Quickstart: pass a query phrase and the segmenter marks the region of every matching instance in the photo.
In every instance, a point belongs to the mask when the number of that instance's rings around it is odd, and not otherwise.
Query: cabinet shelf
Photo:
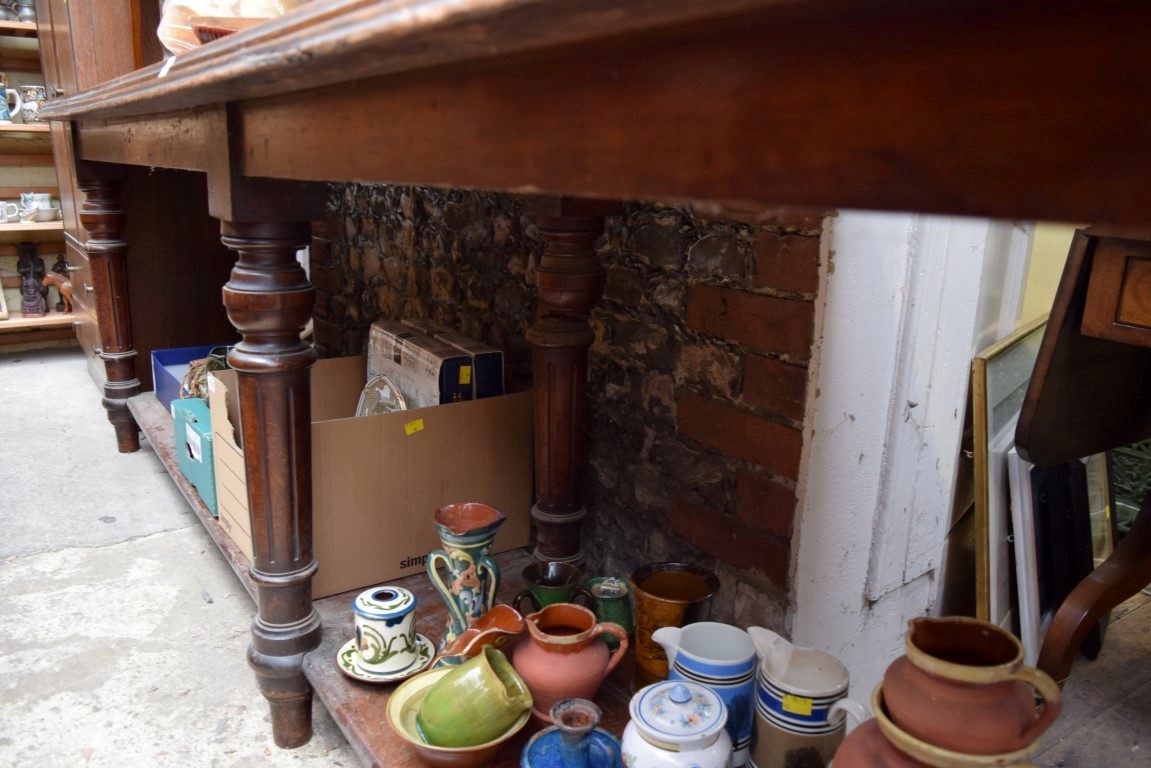
[[[34,38],[38,36],[38,26],[36,22],[4,21],[0,21],[0,37],[12,37],[21,38],[30,37]]]
[[[17,223],[0,223],[0,243],[17,243],[25,241],[46,242],[63,241],[64,224],[61,220],[51,222]]]
[[[9,316],[7,320],[0,320],[0,340],[5,334],[23,331],[65,328],[70,330],[75,320],[75,314],[51,312],[43,316],[25,318],[19,310],[10,309]]]
[[[40,50],[37,27],[36,23],[22,22],[0,21],[0,71],[40,72],[40,56]]]

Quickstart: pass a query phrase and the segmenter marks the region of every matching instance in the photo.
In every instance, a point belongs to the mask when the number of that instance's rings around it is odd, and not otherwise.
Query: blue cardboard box
[[[218,516],[212,433],[209,407],[205,401],[195,398],[173,400],[171,408],[173,417],[175,444],[179,468],[184,476],[196,489],[205,505],[214,516]]]
[[[209,345],[161,350],[153,350],[151,357],[154,391],[157,398],[171,414],[173,401],[180,399],[182,383],[191,361],[206,358],[211,351],[221,345]]]

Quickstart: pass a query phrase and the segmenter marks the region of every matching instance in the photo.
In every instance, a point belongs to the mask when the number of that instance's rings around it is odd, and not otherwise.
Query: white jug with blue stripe
[[[747,632],[757,650],[760,660],[756,683],[756,742],[751,762],[755,768],[775,768],[789,764],[789,753],[804,754],[807,760],[803,765],[827,765],[845,734],[844,714],[850,714],[857,722],[871,716],[862,704],[847,698],[849,679],[848,670],[838,659],[822,651],[797,646],[771,630],[752,626]]]

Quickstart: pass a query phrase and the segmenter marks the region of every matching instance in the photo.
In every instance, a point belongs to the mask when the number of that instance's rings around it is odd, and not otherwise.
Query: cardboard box
[[[472,399],[503,395],[505,391],[504,384],[504,363],[502,351],[465,335],[431,319],[402,319],[403,324],[425,335],[443,342],[469,355],[472,362]]]
[[[366,382],[379,375],[385,375],[402,393],[410,410],[472,399],[472,363],[470,355],[434,338],[421,334],[397,321],[380,320],[373,323],[370,330]]]
[[[212,433],[209,408],[203,400],[196,398],[174,400],[171,407],[173,416],[174,442],[179,467],[183,475],[196,489],[205,505],[213,515],[217,515],[217,501]]]
[[[313,550],[320,567],[313,581],[313,598],[362,588],[423,571],[427,553],[441,546],[433,520],[434,510],[446,503],[476,500],[498,508],[508,517],[495,539],[495,553],[528,544],[530,537],[530,512],[533,490],[532,398],[530,392],[364,417],[353,417],[367,372],[364,356],[321,360],[312,369]],[[250,559],[252,552],[242,448],[238,438],[239,410],[235,370],[214,372],[209,378],[209,399],[215,451],[220,523]]]
[[[151,359],[154,391],[157,398],[171,414],[172,402],[181,397],[182,383],[191,361],[205,358],[217,345],[211,345],[159,350],[152,350]]]

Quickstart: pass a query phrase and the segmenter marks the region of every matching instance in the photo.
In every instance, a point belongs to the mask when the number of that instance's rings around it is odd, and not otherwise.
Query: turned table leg
[[[533,378],[535,426],[536,503],[531,510],[537,531],[536,559],[581,562],[584,558],[580,543],[581,520],[586,516],[580,485],[585,453],[584,445],[587,415],[588,351],[595,337],[587,319],[602,295],[606,274],[592,245],[603,232],[603,216],[537,216],[537,224],[547,243],[537,273],[540,306],[536,320],[526,335],[533,348]]]
[[[1131,529],[1109,557],[1076,586],[1058,609],[1042,644],[1037,666],[1061,684],[1068,678],[1075,658],[1086,635],[1104,614],[1151,583],[1151,492],[1144,499]]]
[[[135,359],[129,311],[126,260],[127,244],[122,240],[125,218],[120,196],[120,182],[112,179],[81,178],[77,184],[86,195],[79,216],[82,225],[90,236],[83,246],[88,257],[101,341],[100,357],[105,365],[106,379],[103,389],[102,403],[115,430],[119,452],[133,452],[139,449],[139,428],[128,409],[127,400],[140,393],[141,385],[135,373]]]
[[[308,244],[311,229],[307,223],[254,224],[222,222],[222,242],[239,256],[223,295],[229,317],[244,339],[229,353],[228,362],[237,372],[243,441],[254,556],[250,572],[256,591],[258,612],[253,622],[248,660],[271,707],[274,740],[279,747],[300,747],[310,739],[312,691],[302,671],[303,656],[320,643],[321,622],[311,603],[311,581],[317,567],[312,550],[312,492],[310,411],[310,371],[317,353],[299,335],[311,315],[315,292],[295,257],[296,250]]]

